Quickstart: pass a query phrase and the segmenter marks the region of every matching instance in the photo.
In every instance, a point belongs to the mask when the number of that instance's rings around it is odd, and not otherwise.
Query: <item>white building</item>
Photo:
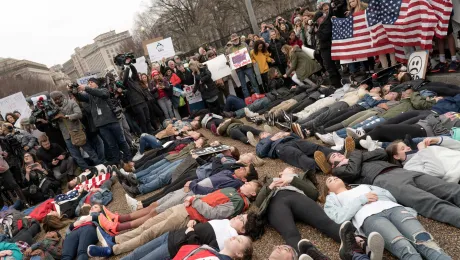
[[[20,79],[25,79],[29,77],[34,77],[38,79],[54,85],[54,80],[53,80],[51,72],[46,65],[26,60],[20,60],[9,58],[0,58],[0,77],[6,76],[15,78]]]

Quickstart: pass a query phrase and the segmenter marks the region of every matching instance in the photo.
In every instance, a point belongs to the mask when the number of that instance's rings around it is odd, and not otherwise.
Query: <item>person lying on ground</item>
[[[381,234],[385,242],[385,248],[399,259],[422,259],[422,257],[428,259],[450,259],[434,241],[430,233],[427,232],[416,218],[417,212],[410,208],[406,208],[399,204],[389,191],[375,186],[365,185],[360,185],[348,190],[345,184],[339,177],[329,177],[326,181],[326,185],[329,192],[326,198],[325,209],[326,214],[337,223],[343,223],[346,221],[352,221],[354,228],[358,229],[359,233],[369,236],[373,232],[377,232]]]
[[[61,259],[62,253],[63,241],[62,237],[58,231],[50,231],[45,234],[44,239],[33,244],[24,252],[24,256],[28,257],[37,256],[41,259],[48,260]]]

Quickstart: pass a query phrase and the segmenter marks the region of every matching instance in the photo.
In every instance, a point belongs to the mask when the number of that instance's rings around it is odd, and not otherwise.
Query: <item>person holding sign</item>
[[[251,83],[252,88],[255,93],[260,93],[257,81],[255,77],[254,72],[252,68],[252,64],[251,63],[244,66],[237,68],[236,72],[241,83],[242,90],[245,97],[249,97],[250,93],[247,87],[246,76],[248,77]],[[226,51],[226,54],[229,55],[241,50],[246,49],[246,51],[249,49],[246,43],[242,42],[237,34],[233,33],[231,36],[232,47],[231,45]]]
[[[193,73],[195,80],[195,86],[193,92],[200,91],[202,97],[205,101],[207,106],[212,113],[216,114],[220,114],[221,110],[219,102],[218,97],[219,92],[216,85],[211,76],[212,76],[207,66],[196,61],[191,61],[189,67]]]

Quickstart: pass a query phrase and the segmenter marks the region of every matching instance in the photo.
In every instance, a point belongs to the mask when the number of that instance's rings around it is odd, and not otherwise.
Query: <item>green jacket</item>
[[[171,162],[171,161],[175,161],[177,160],[186,158],[189,154],[190,156],[190,152],[195,149],[195,142],[191,142],[193,143],[190,143],[185,147],[178,153],[174,154],[170,154],[165,157],[165,159]]]
[[[269,187],[273,180],[272,178],[268,178],[265,185],[262,188],[257,196],[254,204],[259,208],[258,215],[262,217],[264,216],[266,212],[270,202],[272,198],[275,194],[276,188],[272,190]],[[299,177],[294,177],[291,183],[291,185],[295,187],[304,192],[304,194],[313,200],[316,201],[319,195],[318,191],[313,183],[300,173]]]
[[[291,66],[286,74],[289,76],[294,70],[296,74],[300,81],[302,81],[321,69],[321,67],[316,61],[311,58],[297,46],[294,46],[291,52],[290,58]]]
[[[410,111],[413,110],[429,110],[436,102],[435,100],[431,100],[427,101],[425,98],[421,97],[419,93],[418,92],[414,92],[410,97],[406,99],[402,99],[399,104],[391,108],[384,113],[382,114],[382,118],[387,119],[389,119],[395,117],[404,112]]]

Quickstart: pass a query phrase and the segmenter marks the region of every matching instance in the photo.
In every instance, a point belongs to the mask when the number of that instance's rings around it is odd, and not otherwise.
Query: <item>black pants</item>
[[[196,171],[196,167],[187,171],[183,174],[176,180],[165,187],[161,192],[154,195],[153,196],[141,201],[143,207],[147,207],[154,202],[162,198],[169,193],[183,188],[185,184],[189,181],[191,181],[197,179]]]
[[[331,84],[333,87],[340,88],[341,86],[341,77],[339,72],[335,63],[331,58],[331,48],[320,49],[320,53],[323,61],[323,65],[324,67],[327,71],[328,72]]]
[[[16,192],[21,201],[25,202],[27,201],[20,187],[15,180],[10,170],[8,170],[0,174],[0,186],[4,187],[5,190],[8,190]],[[2,196],[0,196],[0,206],[4,206],[4,202]]]
[[[156,100],[154,99],[151,100],[147,102],[148,105],[150,117],[150,123],[155,129],[159,129],[159,127],[164,120],[165,118],[163,113]]]
[[[340,114],[347,110],[349,106],[346,102],[337,102],[332,105],[326,108],[321,109],[321,110],[314,113],[308,118],[304,120],[302,120],[302,126],[308,129],[312,129],[323,125],[330,120],[334,119],[335,116]]]
[[[153,129],[150,122],[150,115],[148,106],[146,102],[143,102],[143,103],[136,105],[132,107],[133,116],[137,121],[141,129],[142,133],[147,133],[151,134],[153,133]]]
[[[305,171],[312,169],[316,169],[316,165],[315,161],[313,157],[315,151],[319,151],[323,152],[326,156],[334,150],[327,147],[322,146],[315,143],[304,140],[296,139],[298,140],[287,141],[289,142],[279,144],[276,148],[276,152],[279,159],[295,167],[297,167]]]
[[[238,140],[246,144],[248,144],[247,134],[248,132],[252,132],[255,136],[258,136],[262,131],[259,130],[250,126],[245,125],[241,125],[231,129],[229,133],[230,133],[230,137],[235,140]]]
[[[29,228],[24,228],[19,231],[13,238],[13,242],[16,242],[21,241],[26,242],[30,245],[32,245],[34,242],[34,237],[41,232],[40,224],[34,220]]]
[[[429,115],[433,113],[429,110],[411,110],[413,111],[404,112],[395,117],[389,119],[383,122],[382,125],[403,124],[414,124],[418,122],[419,120],[424,119]]]
[[[299,102],[293,106],[289,109],[287,110],[291,113],[297,113],[301,111],[306,107],[314,103],[317,100],[315,100],[311,98],[307,98]]]
[[[315,201],[304,195],[293,191],[284,190],[279,192],[271,200],[267,211],[269,224],[282,236],[286,243],[297,250],[297,244],[302,238],[300,233],[296,225],[296,221],[300,221],[317,229],[324,234],[338,242],[340,242],[339,232],[340,226],[333,221],[326,215],[324,211]]]
[[[350,107],[344,111],[340,111],[330,116],[332,117],[331,119],[326,121],[322,126],[326,128],[327,127],[332,126],[343,121],[356,114],[365,110],[365,108],[359,105],[355,105]]]
[[[424,128],[419,125],[415,124],[411,125],[401,124],[395,124],[391,125],[379,125],[373,130],[368,133],[364,136],[359,139],[365,139],[368,134],[373,140],[377,140],[383,142],[392,142],[399,139],[403,140],[408,133],[412,138],[417,137],[427,137],[427,134]]]
[[[263,88],[263,92],[261,93],[267,93],[269,91],[268,86],[269,79],[268,78],[268,72],[264,73],[261,73],[262,82],[263,84],[262,83]]]
[[[215,114],[220,115],[221,113],[221,109],[218,97],[215,101],[211,102],[205,101],[206,105],[210,112]]]

